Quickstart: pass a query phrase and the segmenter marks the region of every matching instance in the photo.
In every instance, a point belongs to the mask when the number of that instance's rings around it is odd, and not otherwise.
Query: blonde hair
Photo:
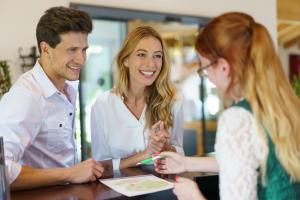
[[[227,60],[231,67],[231,83],[227,89],[226,93],[232,92],[236,86],[240,87],[244,95],[249,102],[257,123],[258,129],[258,133],[264,144],[266,149],[264,158],[261,164],[263,181],[265,182],[267,157],[268,152],[267,141],[263,128],[266,128],[270,138],[275,146],[275,152],[277,157],[284,168],[294,181],[300,181],[300,125],[299,121],[300,117],[300,101],[293,91],[289,82],[285,75],[269,34],[266,28],[262,25],[254,21],[252,17],[243,13],[232,12],[221,15],[210,22],[199,35],[197,39],[196,48],[199,53],[211,60],[219,58],[223,58]]]
[[[148,37],[153,37],[159,40],[161,44],[163,53],[162,64],[161,70],[157,78],[154,83],[146,88],[146,98],[145,98],[147,106],[146,113],[146,126],[150,128],[153,124],[160,120],[164,122],[165,128],[173,127],[173,122],[172,107],[174,103],[176,91],[174,86],[169,78],[170,70],[169,62],[165,44],[158,32],[151,27],[147,26],[138,27],[128,34],[124,42],[122,47],[117,56],[117,63],[119,74],[117,82],[112,91],[126,98],[126,95],[128,91],[130,86],[129,71],[128,67],[125,67],[124,62],[134,50],[135,48],[142,39]]]

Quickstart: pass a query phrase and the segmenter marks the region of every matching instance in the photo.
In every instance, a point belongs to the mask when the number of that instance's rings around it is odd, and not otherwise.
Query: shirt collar
[[[39,85],[45,97],[47,98],[57,93],[61,93],[59,91],[48,77],[38,61],[37,61],[34,67],[32,72],[34,77]],[[68,81],[66,81],[65,86],[69,95],[74,96],[75,95],[77,90],[68,83]],[[77,82],[76,85],[78,85],[78,80],[73,82]]]
[[[118,110],[118,115],[122,117],[120,118],[124,120],[123,121],[122,123],[127,127],[135,127],[139,125],[143,126],[144,127],[146,123],[146,110],[147,106],[146,104],[143,110],[143,111],[139,120],[137,119],[136,118],[127,107],[124,102],[122,97],[118,95],[113,93],[113,97],[116,103]]]

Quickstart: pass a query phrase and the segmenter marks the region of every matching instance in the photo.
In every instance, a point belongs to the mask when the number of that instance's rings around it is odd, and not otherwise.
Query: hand
[[[165,130],[164,125],[162,121],[158,121],[157,123],[152,126],[151,131],[149,136],[149,140],[147,150],[148,154],[151,155],[155,154],[162,151],[162,150],[167,143],[167,141],[169,137],[169,133]]]
[[[168,174],[181,173],[186,171],[185,160],[186,160],[185,157],[177,153],[171,152],[163,152],[158,155],[160,155],[166,157],[163,159],[159,159],[154,162],[155,166],[155,170],[159,173],[164,174]]]
[[[178,200],[205,200],[205,198],[202,194],[197,185],[195,182],[189,179],[176,176],[176,182],[174,183],[174,187],[173,191],[174,193],[178,198]]]
[[[101,177],[104,171],[104,168],[101,163],[96,161],[92,159],[88,159],[88,160],[82,162],[70,168],[68,168],[69,176],[68,175],[69,179],[68,181],[71,183],[82,183],[90,181],[94,181],[98,179],[97,178]]]

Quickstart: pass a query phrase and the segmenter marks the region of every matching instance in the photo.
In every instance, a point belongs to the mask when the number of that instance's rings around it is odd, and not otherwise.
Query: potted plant
[[[11,85],[11,81],[9,69],[9,65],[8,65],[7,61],[0,61],[0,97],[10,89]]]
[[[300,75],[296,76],[294,76],[293,80],[292,85],[298,97],[300,98]]]

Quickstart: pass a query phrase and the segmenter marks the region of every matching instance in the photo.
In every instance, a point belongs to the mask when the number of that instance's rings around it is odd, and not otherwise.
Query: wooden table
[[[146,199],[153,200],[157,199],[170,200],[174,200],[178,198],[173,194],[172,189],[154,193],[150,194],[133,197],[127,197],[116,192],[98,181],[95,182],[83,184],[58,186],[47,187],[31,190],[17,191],[11,193],[11,200],[91,200],[114,199]],[[161,176],[153,171],[153,166],[142,166],[144,167],[129,168],[124,170],[106,173],[104,176],[105,178],[120,177],[124,177],[138,175],[149,174],[153,174],[157,176]],[[196,175],[193,173],[184,173],[183,176],[192,178]],[[174,175],[165,175],[164,179],[169,180],[174,180]]]

